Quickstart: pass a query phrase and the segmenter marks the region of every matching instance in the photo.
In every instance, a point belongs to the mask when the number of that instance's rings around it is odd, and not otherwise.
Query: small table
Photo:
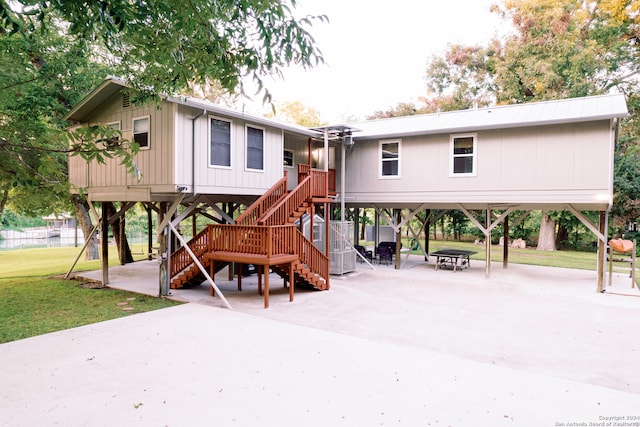
[[[470,264],[470,256],[478,252],[473,251],[453,249],[444,249],[428,254],[431,256],[435,256],[436,258],[435,271],[442,267],[451,266],[453,270],[468,268]]]

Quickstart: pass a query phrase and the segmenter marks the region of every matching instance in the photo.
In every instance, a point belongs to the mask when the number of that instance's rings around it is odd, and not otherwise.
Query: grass
[[[144,312],[174,306],[176,302],[108,288],[97,289],[75,280],[66,280],[59,278],[69,269],[79,250],[78,248],[41,248],[4,251],[0,251],[0,333],[0,344],[33,336]],[[82,259],[73,271],[100,269],[100,260],[88,261]],[[109,264],[114,265],[118,264],[116,251],[112,249]]]
[[[509,256],[509,263],[534,265],[589,270],[596,270],[596,258],[597,256],[595,252],[584,252],[567,250],[557,251],[538,251],[534,248],[518,249],[520,248],[509,248],[508,252]],[[442,249],[449,248],[469,250],[479,252],[470,259],[485,260],[485,250],[484,246],[471,243],[452,241],[431,241],[429,248],[430,252]],[[496,245],[491,245],[491,258],[492,262],[503,262],[503,247]],[[420,253],[416,251],[412,253]]]
[[[175,302],[107,288],[92,289],[77,281],[59,279],[66,272],[79,252],[79,248],[38,248],[0,251],[0,343],[11,341],[60,330],[172,306]],[[524,249],[509,248],[509,263],[596,270],[596,254],[592,252],[564,251],[546,252],[530,248]],[[429,252],[447,248],[465,249],[479,252],[471,259],[484,260],[485,251],[483,246],[471,243],[452,241],[430,241]],[[74,271],[100,269],[100,260],[87,261],[81,259]],[[502,262],[502,247],[492,246],[492,262]],[[116,250],[111,250],[109,265],[118,265]],[[410,247],[408,240],[403,242],[404,247]],[[124,306],[131,310],[123,310]],[[421,252],[411,251],[416,254]]]

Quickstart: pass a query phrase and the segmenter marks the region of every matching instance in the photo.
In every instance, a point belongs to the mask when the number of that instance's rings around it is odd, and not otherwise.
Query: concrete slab
[[[382,265],[373,271],[361,265],[355,273],[332,279],[332,290],[325,292],[297,292],[293,304],[274,276],[271,309],[265,310],[250,277],[243,281],[244,292],[238,293],[223,271],[215,280],[235,310],[224,309],[218,298],[209,298],[206,285],[173,296],[199,302],[0,345],[0,425],[329,425],[388,425],[517,426],[610,425],[640,425],[640,344],[637,327],[640,310],[640,291],[630,288],[628,278],[617,276],[606,294],[595,293],[595,272],[511,265],[507,271],[495,267],[491,280],[484,278],[484,264],[473,261],[470,269],[461,272],[437,271],[417,257],[411,257],[400,271]],[[157,295],[157,263],[148,262],[111,270],[112,287],[125,286]]]

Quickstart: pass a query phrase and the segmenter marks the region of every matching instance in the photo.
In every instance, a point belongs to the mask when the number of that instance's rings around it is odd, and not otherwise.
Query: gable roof
[[[420,115],[366,121],[349,124],[354,129],[353,138],[357,140],[392,137],[398,137],[455,132],[464,132],[532,126],[605,120],[629,116],[624,94],[604,95],[520,104]]]
[[[250,122],[256,124],[278,128],[293,133],[310,137],[318,137],[319,135],[317,131],[302,126],[280,122],[280,121],[256,115],[249,114],[202,100],[189,97],[166,96],[162,98],[169,102],[175,103],[202,110],[206,110],[206,113],[220,115]],[[127,87],[126,81],[118,78],[110,76],[105,79],[101,84],[92,91],[79,103],[66,114],[64,118],[69,121],[77,123],[85,122],[92,114],[99,107],[112,96],[123,89]]]

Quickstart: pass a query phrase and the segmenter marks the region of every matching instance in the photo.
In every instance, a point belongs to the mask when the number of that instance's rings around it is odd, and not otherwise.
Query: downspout
[[[195,123],[197,119],[201,117],[207,112],[204,108],[202,112],[192,118],[192,162],[191,167],[192,167],[191,171],[192,177],[192,195],[195,195],[195,138]]]

